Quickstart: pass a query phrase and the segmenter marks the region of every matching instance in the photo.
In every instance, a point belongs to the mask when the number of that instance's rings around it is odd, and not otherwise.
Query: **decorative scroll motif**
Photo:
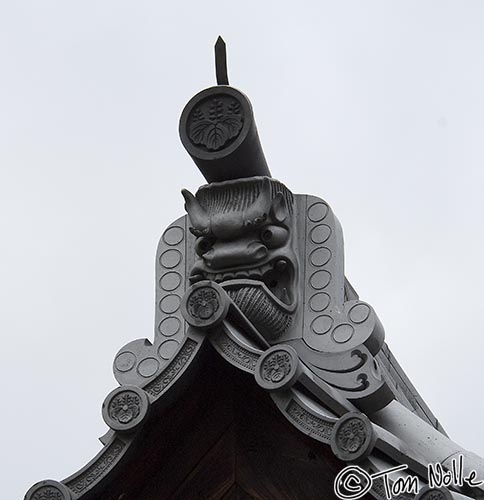
[[[286,411],[287,415],[298,425],[312,434],[319,436],[323,442],[329,443],[331,438],[332,428],[333,428],[332,424],[312,414],[297,403],[296,401],[292,400],[289,405]]]
[[[209,319],[216,313],[220,306],[218,293],[213,288],[203,287],[191,294],[188,301],[188,313],[194,318],[205,320]]]
[[[224,335],[218,338],[214,341],[224,354],[236,364],[243,368],[253,372],[257,363],[258,356],[238,344],[228,337]]]
[[[128,424],[140,414],[141,404],[140,398],[136,393],[125,391],[125,392],[118,394],[110,403],[108,411],[111,418],[123,424]]]
[[[190,359],[195,351],[197,343],[191,339],[187,339],[186,343],[165,370],[160,375],[147,385],[144,389],[147,393],[155,397],[161,394],[165,388],[171,384],[171,383],[184,367]]]
[[[359,418],[351,418],[343,423],[337,430],[336,438],[336,442],[339,448],[343,451],[351,454],[359,451],[365,442],[366,438],[366,432],[364,423]]]
[[[32,500],[63,500],[66,498],[63,494],[59,489],[54,486],[45,486],[38,489],[32,497]]]
[[[263,362],[261,369],[261,378],[267,382],[279,383],[291,372],[291,357],[287,352],[281,351],[276,351]]]
[[[232,98],[229,100],[220,96],[201,103],[191,114],[188,121],[189,125],[188,130],[188,135],[193,144],[205,146],[209,151],[216,151],[221,149],[232,139],[238,136],[242,128],[243,122],[242,112],[240,103],[236,100]]]
[[[104,452],[100,458],[91,466],[87,470],[71,481],[66,484],[74,493],[79,494],[90,488],[94,484],[107,474],[123,451],[126,445],[123,441],[116,439]]]

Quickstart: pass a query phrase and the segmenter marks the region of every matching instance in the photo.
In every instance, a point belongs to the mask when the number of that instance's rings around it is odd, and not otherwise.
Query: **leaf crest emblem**
[[[243,122],[240,103],[235,100],[227,103],[218,98],[213,98],[206,113],[200,108],[195,109],[192,115],[192,119],[189,125],[189,137],[192,142],[197,145],[202,145],[211,151],[216,151],[221,149],[232,139],[238,136],[242,128]]]

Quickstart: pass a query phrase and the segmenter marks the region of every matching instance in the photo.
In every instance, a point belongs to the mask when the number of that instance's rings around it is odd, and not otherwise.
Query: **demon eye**
[[[212,247],[214,242],[212,238],[208,237],[202,237],[197,239],[195,246],[195,250],[198,255],[201,256],[208,252]]]
[[[260,238],[263,243],[269,248],[275,248],[279,247],[283,245],[287,242],[289,235],[289,231],[283,227],[279,226],[272,225],[268,225],[261,229]]]

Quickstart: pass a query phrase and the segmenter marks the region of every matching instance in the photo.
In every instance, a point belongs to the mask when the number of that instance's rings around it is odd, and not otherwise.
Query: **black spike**
[[[215,59],[216,79],[218,85],[229,85],[227,66],[226,44],[225,43],[221,36],[219,36],[215,44]]]

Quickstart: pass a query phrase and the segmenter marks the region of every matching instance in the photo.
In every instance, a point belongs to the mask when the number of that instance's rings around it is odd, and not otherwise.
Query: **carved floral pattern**
[[[140,414],[141,408],[141,402],[139,397],[136,393],[127,391],[119,394],[112,399],[109,406],[109,416],[113,419],[123,424],[127,424],[136,418]]]
[[[219,308],[219,298],[216,291],[208,287],[206,288],[201,288],[192,293],[188,301],[188,311],[193,318],[198,318],[204,320],[211,318]]]
[[[364,444],[366,437],[366,432],[364,423],[356,417],[349,419],[341,425],[337,432],[336,441],[338,446],[342,451],[353,454],[357,452]]]
[[[209,150],[216,151],[224,147],[229,140],[239,135],[243,122],[240,103],[234,99],[227,103],[226,101],[216,97],[214,97],[208,106],[208,110],[204,111],[201,107],[195,109],[191,116],[188,134],[191,141],[195,144],[204,146]]]
[[[115,440],[112,444],[107,447],[101,457],[84,472],[66,484],[71,490],[77,494],[81,493],[88,489],[95,484],[104,476],[105,476],[112,467],[125,447],[125,443],[119,440]]]
[[[275,352],[266,359],[263,363],[261,373],[262,379],[268,382],[277,383],[282,381],[291,371],[291,356],[286,352],[281,351],[279,352]]]
[[[293,399],[287,409],[287,414],[300,426],[306,430],[320,437],[322,441],[329,443],[331,438],[332,428],[333,428],[332,424],[312,414],[302,407],[296,402]]]
[[[257,355],[240,346],[227,336],[223,336],[213,340],[220,348],[224,354],[238,365],[245,369],[250,371],[254,371],[257,363],[258,357]]]

